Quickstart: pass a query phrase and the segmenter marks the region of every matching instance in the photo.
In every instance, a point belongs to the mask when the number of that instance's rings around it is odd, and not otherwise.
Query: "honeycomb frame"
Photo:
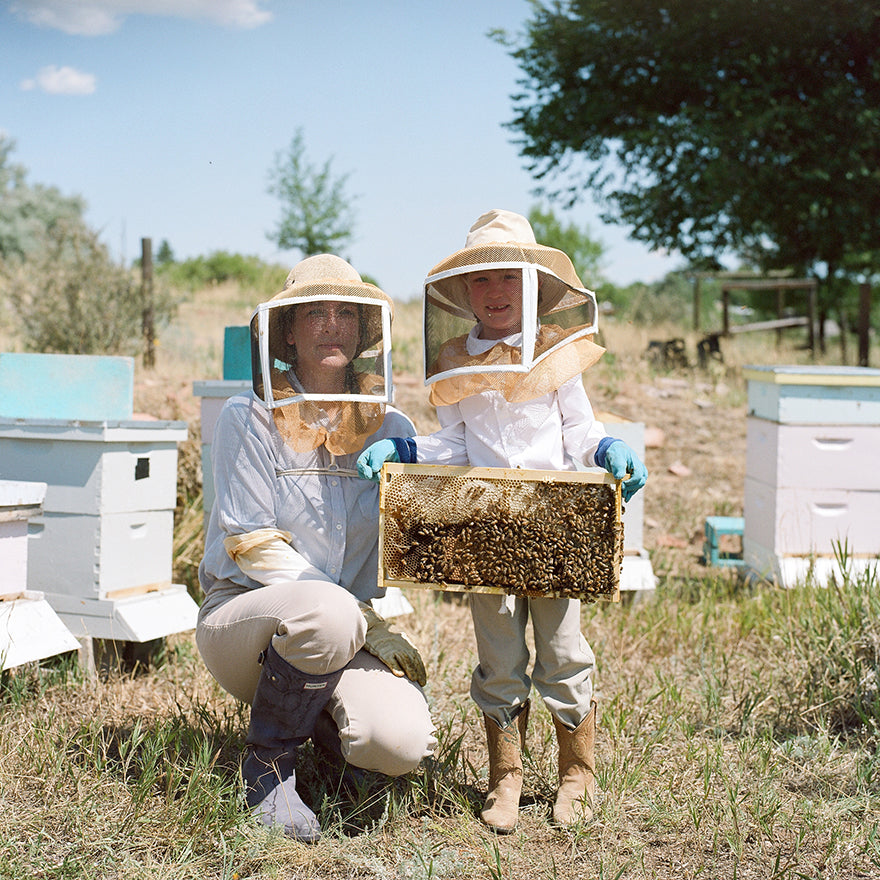
[[[385,463],[380,479],[379,548],[379,586],[458,592],[494,593],[537,598],[574,598],[584,601],[619,601],[621,564],[623,556],[623,531],[620,481],[608,473],[592,471],[559,471]]]

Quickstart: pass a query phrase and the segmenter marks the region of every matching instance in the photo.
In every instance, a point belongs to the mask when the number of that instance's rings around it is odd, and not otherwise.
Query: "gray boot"
[[[304,673],[287,663],[271,645],[261,655],[262,670],[252,705],[245,758],[242,765],[242,775],[245,785],[247,803],[257,820],[269,827],[280,825],[287,836],[306,842],[312,842],[320,838],[320,827],[314,813],[302,800],[296,790],[295,767],[295,750],[311,736],[318,716],[328,701],[341,675],[341,670],[327,675],[312,675]]]

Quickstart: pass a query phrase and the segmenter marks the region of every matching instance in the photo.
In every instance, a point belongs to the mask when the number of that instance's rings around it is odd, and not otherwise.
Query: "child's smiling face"
[[[466,274],[464,278],[470,298],[470,304],[475,316],[482,325],[480,337],[486,339],[500,339],[522,330],[522,272],[518,269],[490,269]]]

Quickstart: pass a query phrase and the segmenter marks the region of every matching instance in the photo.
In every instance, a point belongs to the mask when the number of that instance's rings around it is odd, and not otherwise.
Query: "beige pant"
[[[513,613],[499,613],[506,597],[495,594],[471,594],[470,599],[479,663],[472,676],[471,695],[481,710],[502,727],[507,726],[528,697],[533,683],[552,715],[572,730],[589,714],[593,694],[592,679],[595,667],[594,653],[580,631],[580,602],[576,599],[512,599]],[[528,669],[530,654],[526,639],[526,629],[531,617],[535,647],[534,665],[530,676]]]
[[[352,765],[394,776],[413,770],[435,747],[434,729],[423,692],[415,682],[395,676],[383,663],[362,649],[366,630],[365,620],[353,596],[343,588],[321,582],[299,581],[294,584],[285,584],[251,590],[231,585],[225,592],[214,591],[201,609],[196,631],[197,645],[204,662],[220,685],[238,699],[251,703],[260,675],[259,654],[271,643],[283,659],[304,673],[321,675],[344,669],[327,708],[339,729],[343,755]]]

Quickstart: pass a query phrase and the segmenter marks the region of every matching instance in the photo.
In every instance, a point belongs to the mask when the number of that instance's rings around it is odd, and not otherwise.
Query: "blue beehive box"
[[[223,380],[252,380],[250,337],[250,326],[244,326],[227,326],[224,331],[223,366]]]
[[[131,420],[133,413],[134,362],[130,357],[47,354],[0,353],[0,419],[51,419],[86,421]]]
[[[880,369],[840,366],[748,366],[743,368],[743,376],[748,382],[748,405],[749,415],[785,424],[880,424]]]

